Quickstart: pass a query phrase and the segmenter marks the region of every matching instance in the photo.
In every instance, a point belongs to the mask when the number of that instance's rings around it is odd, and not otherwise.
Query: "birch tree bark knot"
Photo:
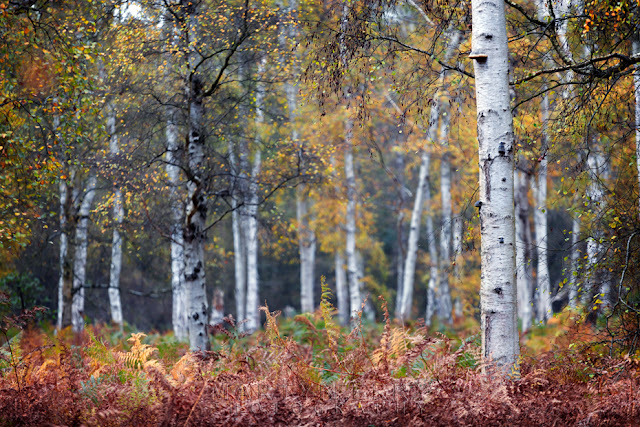
[[[488,57],[489,56],[485,53],[479,52],[471,52],[468,57],[473,60],[476,60],[481,63],[486,61]]]

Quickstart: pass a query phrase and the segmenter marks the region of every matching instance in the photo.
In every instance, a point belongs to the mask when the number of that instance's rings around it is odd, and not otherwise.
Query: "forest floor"
[[[627,355],[610,356],[606,345],[593,343],[599,338],[592,326],[576,322],[570,313],[560,315],[543,328],[538,326],[523,339],[520,371],[501,381],[483,373],[479,361],[479,337],[472,332],[478,326],[460,321],[446,335],[417,325],[403,327],[389,323],[347,331],[336,326],[326,306],[314,314],[282,320],[267,312],[265,330],[246,337],[230,326],[213,330],[212,351],[189,353],[186,345],[168,334],[121,333],[118,329],[102,325],[90,326],[80,335],[65,329],[56,334],[50,326],[26,328],[0,348],[0,425],[172,426],[225,425],[638,425],[640,418],[640,358]]]

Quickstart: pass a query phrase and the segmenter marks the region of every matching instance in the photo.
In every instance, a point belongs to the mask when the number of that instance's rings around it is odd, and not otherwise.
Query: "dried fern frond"
[[[282,344],[283,343],[277,323],[276,318],[280,315],[281,311],[270,312],[268,306],[265,301],[265,306],[261,306],[259,309],[265,313],[267,321],[265,327],[265,331],[267,335],[272,343]]]
[[[143,333],[135,333],[127,340],[133,344],[129,352],[115,352],[116,358],[124,363],[128,367],[136,369],[144,369],[149,363],[156,364],[158,361],[151,361],[151,357],[158,349],[147,344],[143,344],[140,340],[147,336]]]
[[[174,384],[186,384],[190,383],[196,379],[196,375],[198,371],[198,366],[197,362],[192,353],[187,353],[174,365],[170,372],[170,374]]]

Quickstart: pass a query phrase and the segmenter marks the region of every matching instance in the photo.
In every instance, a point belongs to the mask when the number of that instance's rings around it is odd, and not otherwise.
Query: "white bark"
[[[505,375],[516,367],[519,351],[519,342],[517,322],[515,267],[515,248],[513,174],[513,132],[508,81],[509,66],[504,2],[500,0],[472,0],[472,57],[474,64],[479,150],[481,249],[481,311],[482,355],[487,367],[494,367]]]
[[[345,177],[347,192],[347,204],[345,220],[345,228],[346,236],[345,253],[347,264],[347,277],[350,300],[350,314],[352,319],[355,319],[362,303],[356,256],[356,199],[357,193],[353,154],[353,120],[349,115],[350,113],[347,107],[347,117],[344,122],[344,140],[345,144],[344,161]],[[346,70],[347,65],[346,61],[345,30],[348,17],[348,1],[344,0],[341,22],[341,31],[340,40],[341,58],[342,64]],[[350,89],[344,91],[348,104],[350,97]]]
[[[402,301],[396,317],[403,320],[410,318],[413,299],[413,292],[415,276],[415,268],[417,256],[417,244],[419,239],[420,227],[425,196],[428,190],[430,155],[428,145],[435,142],[440,114],[439,92],[434,98],[431,108],[426,141],[426,145],[422,151],[418,185],[415,196],[410,225],[405,263],[403,272],[404,276],[401,295]],[[448,32],[449,43],[444,56],[444,62],[448,62],[457,51],[462,40],[462,35],[458,30]],[[447,282],[446,289],[439,289],[439,294],[443,299],[442,303],[450,308],[447,312],[451,313],[451,299]],[[438,84],[438,91],[444,84],[445,72],[441,72]],[[432,274],[438,267],[433,268],[433,263],[438,263],[438,259],[432,259]],[[432,285],[435,289],[437,277],[431,277]],[[445,306],[439,314],[445,314],[447,310]],[[449,190],[449,209],[451,209],[450,192]],[[450,313],[446,318],[448,322],[451,318]],[[449,235],[451,230],[449,221]],[[444,125],[448,130],[448,125]]]
[[[516,209],[515,229],[516,237],[516,266],[518,313],[522,328],[523,333],[529,330],[531,326],[533,318],[532,297],[532,270],[530,253],[531,249],[529,213],[529,206],[528,195],[529,179],[528,175],[517,169],[514,176],[515,203]]]
[[[65,281],[64,277],[65,267],[65,262],[67,255],[68,246],[67,235],[67,219],[66,208],[68,200],[68,190],[66,182],[64,179],[60,179],[59,187],[60,197],[60,214],[59,218],[60,224],[60,243],[59,266],[60,270],[59,274],[58,297],[58,307],[57,328],[60,329],[63,327],[63,315],[65,308],[65,294],[64,289]]]
[[[261,127],[264,122],[264,87],[262,83],[258,83],[256,89],[255,100],[256,116],[255,120],[256,126],[256,144],[248,192],[247,220],[248,224],[246,235],[246,249],[247,259],[246,263],[247,275],[246,314],[247,321],[246,326],[246,330],[251,333],[258,329],[260,325],[260,320],[258,298],[259,289],[258,260],[259,243],[258,238],[258,217],[259,189],[258,178],[261,168],[261,153],[259,137]],[[259,62],[258,73],[258,78],[261,80],[265,70],[266,62],[266,56]]]
[[[572,221],[571,252],[571,256],[570,275],[568,283],[569,289],[569,303],[570,307],[576,309],[578,302],[578,283],[579,253],[577,249],[579,235],[580,233],[580,219],[575,215]]]
[[[546,83],[541,88],[542,94],[540,108],[542,131],[540,149],[540,156],[537,177],[534,181],[533,190],[536,208],[534,212],[534,223],[538,263],[537,268],[537,287],[536,291],[537,301],[536,319],[540,322],[546,322],[552,315],[550,279],[548,265],[547,237],[548,233],[548,216],[546,203],[547,197],[547,152],[549,145],[548,125],[550,116],[550,103]],[[549,16],[548,5],[546,1],[536,0],[539,20],[545,21]],[[564,51],[568,51],[568,45],[565,37],[561,42]],[[548,55],[545,55],[543,61],[547,66],[550,62]],[[566,25],[559,25],[557,29],[566,31]]]
[[[536,206],[534,213],[534,222],[538,263],[537,270],[537,308],[536,319],[541,322],[546,322],[552,315],[550,279],[548,265],[547,239],[548,233],[547,192],[547,160],[546,151],[548,148],[548,134],[547,125],[549,118],[549,100],[546,94],[542,98],[541,104],[542,120],[542,131],[541,158],[539,162],[538,173],[535,182],[533,190]]]
[[[83,318],[85,301],[84,302],[85,291],[84,291],[86,275],[89,215],[95,194],[96,179],[95,175],[91,175],[88,179],[78,213],[78,220],[76,228],[74,261],[73,264],[73,284],[72,317],[72,325],[74,332],[79,332],[83,330],[84,326]]]
[[[197,58],[190,42],[188,47],[189,51],[188,56],[189,68],[193,73],[188,77],[186,89],[188,104],[188,135],[185,153],[188,172],[187,189],[187,199],[183,230],[184,254],[184,285],[186,290],[190,350],[195,351],[201,351],[208,350],[210,346],[207,330],[208,303],[206,293],[204,246],[206,238],[206,220],[208,207],[207,186],[207,179],[204,161],[204,128],[203,83],[200,75],[195,69]],[[196,11],[191,11],[187,18],[186,37],[187,41],[196,40],[196,29],[197,21],[194,15]]]
[[[211,311],[209,325],[214,326],[220,325],[223,323],[224,315],[224,291],[218,288],[214,289],[211,307]]]
[[[413,293],[419,236],[425,197],[429,184],[430,154],[427,147],[422,151],[418,182],[418,187],[415,194],[414,203],[410,223],[406,255],[403,273],[404,275],[402,288],[400,309],[396,317],[403,321],[410,319],[413,297]],[[432,108],[432,117],[434,116],[433,111],[438,108],[436,104]]]
[[[183,195],[181,191],[182,182],[180,176],[181,170],[180,165],[182,161],[180,154],[182,146],[178,139],[178,128],[176,124],[177,110],[169,105],[166,109],[166,126],[165,130],[166,146],[165,160],[166,164],[165,169],[168,179],[169,193],[168,197],[170,210],[170,254],[172,301],[172,325],[175,338],[181,341],[185,341],[189,338],[188,329],[187,292],[184,275],[184,241],[183,237],[184,213]],[[165,22],[164,33],[165,37],[171,41],[170,45],[172,49],[176,47],[177,38],[168,16]],[[167,53],[166,58],[165,78],[167,82],[167,86],[171,85],[170,76],[171,65],[173,58]]]
[[[301,312],[312,312],[314,309],[314,278],[316,246],[316,237],[309,220],[310,214],[310,206],[311,202],[306,185],[303,183],[298,188],[296,195],[296,211],[298,226],[298,237],[300,260],[301,305]]]
[[[120,276],[122,264],[122,241],[120,231],[124,217],[124,211],[121,191],[116,183],[114,194],[113,215],[114,225],[112,244],[112,250],[110,270],[110,280],[108,292],[112,322],[118,325],[122,328],[123,322],[122,306],[120,295]],[[107,119],[107,131],[110,137],[110,154],[115,159],[119,153],[118,136],[116,132],[116,111],[110,104]]]
[[[356,255],[356,259],[358,271],[358,275],[361,293],[363,300],[366,298],[364,309],[364,313],[366,320],[372,323],[375,322],[375,312],[371,298],[371,296],[366,293],[363,286],[364,282],[362,280],[365,275],[364,258],[361,252],[357,250]]]
[[[400,310],[395,316],[401,320],[408,320],[411,316],[418,245],[424,205],[424,201],[428,192],[430,192],[429,186],[430,150],[429,144],[434,142],[438,123],[439,111],[439,101],[438,97],[433,97],[435,98],[431,108],[429,126],[427,133],[426,143],[422,150],[421,157],[421,162],[419,172],[418,185],[415,194],[414,203],[411,216],[404,269],[403,273],[404,275],[401,295],[402,299]],[[438,260],[432,260],[434,263]]]
[[[350,299],[350,314],[353,319],[361,308],[362,298],[360,290],[360,279],[358,275],[358,270],[356,254],[356,181],[354,168],[353,151],[353,120],[348,117],[345,121],[345,148],[344,161],[345,175],[347,190],[347,205],[345,222],[346,240],[346,245],[345,254],[347,261],[347,276]]]
[[[397,272],[396,277],[397,289],[395,310],[394,313],[399,313],[401,309],[402,299],[402,289],[404,278],[404,263],[406,251],[405,249],[404,226],[404,208],[406,200],[405,191],[405,180],[404,172],[405,166],[404,159],[404,155],[400,150],[396,153],[395,162],[396,175],[398,176],[397,219],[396,218],[397,239],[396,270]]]
[[[338,317],[341,325],[346,326],[349,322],[350,316],[349,309],[350,309],[345,267],[342,252],[341,250],[337,250],[335,254],[335,271],[336,293],[338,308]]]
[[[453,222],[453,228],[452,232],[453,236],[453,248],[454,259],[455,265],[454,274],[457,280],[461,280],[461,266],[463,231],[463,225],[464,219],[461,212],[454,217]]]
[[[604,246],[600,241],[603,235],[602,231],[598,228],[598,224],[594,223],[591,235],[587,240],[587,259],[589,275],[589,284],[587,287],[587,298],[594,292],[598,292],[596,300],[601,300],[600,309],[605,310],[611,306],[611,288],[610,277],[605,270],[598,265],[600,258],[602,258],[605,250]],[[587,194],[590,200],[591,207],[598,216],[602,213],[605,207],[604,189],[603,182],[607,180],[609,175],[609,168],[607,160],[601,151],[595,137],[594,143],[588,158],[587,162],[590,173],[591,182],[587,190]]]
[[[316,245],[316,236],[310,222],[312,207],[312,203],[306,183],[302,182],[298,187],[296,193],[296,211],[300,267],[300,283],[301,313],[312,312],[315,306],[314,301],[314,288]],[[299,144],[298,156],[302,170],[305,171],[306,164],[303,144],[299,140],[298,129],[296,121],[297,113],[297,84],[291,81],[287,81],[286,86],[287,100],[292,143]],[[295,41],[298,36],[297,22],[293,22],[289,28],[289,37]],[[289,12],[294,14],[297,7],[297,0],[289,0]],[[293,79],[298,79],[298,67],[295,59],[292,65]]]
[[[232,189],[231,193],[232,221],[232,227],[234,250],[235,299],[236,313],[236,322],[238,329],[242,330],[244,327],[246,304],[246,252],[244,246],[244,236],[242,231],[240,210],[238,202],[238,182],[236,178],[239,174],[237,163],[231,139],[228,139],[228,148],[231,171],[233,176],[231,185]]]
[[[170,110],[166,126],[166,136],[167,150],[165,156],[169,188],[169,199],[171,215],[171,241],[170,246],[171,268],[172,303],[172,323],[175,337],[180,341],[188,339],[188,316],[186,302],[186,289],[184,281],[184,245],[182,229],[184,219],[180,193],[180,175],[179,160],[177,156],[179,148],[177,127],[174,122]]]
[[[442,223],[440,238],[440,256],[441,264],[439,270],[440,275],[439,282],[440,299],[438,305],[441,310],[438,318],[444,323],[449,325],[452,321],[452,308],[449,277],[452,261],[451,245],[452,233],[452,219],[451,180],[451,168],[449,148],[449,134],[451,119],[451,111],[449,107],[449,103],[444,102],[442,106],[441,120],[439,134],[439,138],[442,149],[442,155],[440,165],[440,184]],[[456,31],[453,36],[449,50],[454,45],[458,46],[462,38],[460,32]]]
[[[452,230],[452,239],[453,261],[454,265],[453,272],[455,279],[459,282],[462,276],[461,264],[463,231],[463,223],[464,221],[462,213],[458,213],[453,219]],[[459,297],[455,298],[453,303],[455,316],[459,318],[464,315],[462,299]]]
[[[426,220],[426,231],[429,250],[429,257],[430,271],[427,292],[427,298],[425,318],[425,325],[430,326],[434,314],[437,314],[439,318],[445,318],[446,309],[451,317],[451,299],[442,294],[442,290],[438,285],[438,259],[439,261],[436,239],[436,235],[434,230],[432,214],[428,214]],[[432,212],[431,191],[428,181],[425,190],[425,202],[428,212]],[[441,306],[441,303],[445,304],[445,308]]]

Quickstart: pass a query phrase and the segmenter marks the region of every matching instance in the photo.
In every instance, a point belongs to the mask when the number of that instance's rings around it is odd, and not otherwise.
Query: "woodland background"
[[[60,182],[77,195],[64,215],[77,222],[84,194],[94,194],[89,210],[85,277],[73,286],[84,288],[87,320],[107,323],[111,317],[107,288],[111,286],[114,228],[121,234],[122,258],[119,284],[125,321],[143,330],[171,330],[171,276],[172,205],[184,213],[185,203],[171,195],[185,190],[186,178],[169,178],[167,130],[173,113],[178,140],[185,138],[188,101],[183,82],[189,75],[192,46],[201,62],[198,73],[218,86],[205,99],[204,127],[208,204],[205,263],[207,298],[217,289],[224,291],[224,312],[237,318],[234,259],[232,212],[256,218],[259,254],[252,262],[259,278],[259,299],[278,309],[301,308],[300,246],[314,246],[313,305],[317,307],[321,275],[336,283],[336,256],[345,251],[348,200],[354,203],[361,292],[394,300],[401,285],[407,255],[417,250],[414,300],[408,318],[424,317],[429,281],[450,281],[456,316],[478,317],[478,272],[477,171],[472,82],[469,76],[469,3],[441,3],[353,6],[350,28],[337,21],[344,12],[328,3],[279,4],[222,2],[198,5],[196,37],[187,42],[179,31],[180,3],[109,2],[3,3],[2,259],[5,285],[24,290],[25,305],[46,305],[55,317],[61,268]],[[582,300],[589,301],[602,274],[614,289],[624,265],[631,283],[635,242],[625,251],[626,238],[635,231],[637,195],[634,134],[633,60],[618,59],[617,55],[631,56],[636,4],[559,5],[567,35],[558,37],[559,27],[538,28],[546,8],[508,6],[515,120],[522,229],[526,230],[518,244],[522,257],[518,262],[535,310],[544,304],[537,289],[546,287],[556,313],[569,301],[568,283],[592,283]],[[408,248],[421,154],[427,152],[432,159],[426,177],[429,196],[420,219],[423,227],[415,248]],[[253,216],[248,186],[238,182],[249,176],[257,152],[263,155]],[[568,67],[557,40],[564,40],[580,67]],[[345,174],[346,154],[352,150],[355,173],[351,185]],[[354,117],[353,143],[345,142],[345,117]],[[310,200],[302,217],[295,201],[302,197]],[[338,89],[346,80],[353,89],[347,96]],[[86,191],[91,176],[96,177],[95,191]],[[453,183],[442,183],[441,175],[448,170]],[[378,320],[381,314],[375,298],[370,298]],[[114,204],[123,208],[120,219],[114,215]],[[339,52],[346,39],[348,59]],[[340,28],[352,33],[340,40]]]
[[[451,404],[451,395],[482,389],[477,399],[491,397],[487,412],[462,402],[451,418],[431,422],[545,422],[530,418],[540,411],[537,392],[561,395],[560,389],[599,397],[570,406],[570,393],[555,406],[563,423],[631,422],[637,414],[635,392],[623,393],[638,382],[636,357],[640,312],[638,250],[640,152],[640,1],[506,2],[514,142],[518,318],[523,343],[522,383],[495,391],[481,371],[476,345],[479,327],[480,245],[477,144],[469,3],[464,1],[0,1],[0,288],[2,292],[4,405],[25,405],[25,416],[7,421],[20,424],[51,416],[53,394],[41,394],[37,410],[25,390],[64,379],[71,385],[66,408],[81,389],[87,405],[57,416],[100,424],[110,417],[115,424],[147,418],[151,424],[205,419],[205,407],[223,402],[203,392],[211,385],[204,371],[234,386],[282,381],[298,399],[311,394],[316,405],[346,393],[394,389],[405,378],[419,389],[411,410],[398,417],[374,408],[382,398],[360,396],[370,414],[330,411],[314,415],[326,422],[349,419],[356,424],[373,416],[390,423],[424,420],[422,395],[441,392],[431,404]],[[96,390],[109,390],[127,401],[110,414]],[[190,357],[184,342],[189,338],[192,349],[206,349],[196,336],[201,331],[213,351]],[[151,331],[160,333],[144,340],[136,334],[127,345],[122,332]],[[270,423],[304,422],[293,409]],[[269,310],[282,310],[290,320],[277,322]],[[186,318],[201,309],[198,330]]]

